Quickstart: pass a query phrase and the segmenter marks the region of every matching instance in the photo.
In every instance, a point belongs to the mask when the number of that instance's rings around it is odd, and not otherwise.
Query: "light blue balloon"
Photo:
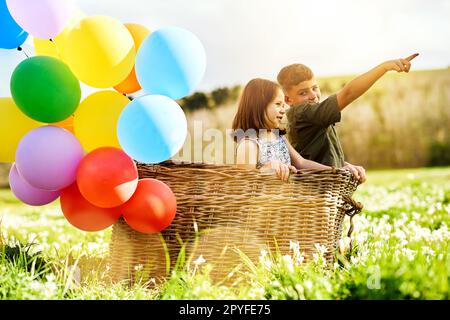
[[[135,99],[125,107],[119,118],[117,126],[117,131],[119,142],[122,148],[129,156],[138,161],[144,163],[158,163],[167,160],[176,154],[182,147],[187,135],[187,122],[185,114],[179,105],[173,100],[165,96],[159,95],[147,95]]]
[[[196,88],[202,79],[204,75],[206,67],[206,56],[204,47],[198,38],[191,32],[181,28],[175,27],[167,27],[155,31],[146,38],[141,45],[137,53],[135,67],[137,78],[144,91],[148,94],[159,94],[167,96],[175,100],[186,96]]]
[[[28,33],[23,30],[15,21],[12,17],[7,7],[6,0],[0,0],[0,48],[7,49],[13,49],[17,48],[24,43],[28,36]]]

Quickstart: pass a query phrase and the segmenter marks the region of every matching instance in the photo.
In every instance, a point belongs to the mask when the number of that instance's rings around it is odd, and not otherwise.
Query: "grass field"
[[[348,253],[344,240],[342,247],[344,254],[335,264],[333,268],[324,268],[319,252],[315,261],[308,264],[303,263],[297,248],[293,246],[291,255],[275,256],[262,251],[259,264],[253,265],[242,258],[246,268],[239,273],[235,284],[227,286],[219,283],[212,283],[209,277],[210,265],[198,258],[191,268],[182,268],[163,284],[149,289],[143,283],[137,283],[131,287],[120,284],[111,284],[107,282],[108,268],[106,263],[111,228],[101,232],[88,233],[77,230],[66,221],[57,203],[40,208],[23,205],[6,189],[0,190],[1,247],[0,254],[0,299],[449,299],[450,265],[450,167],[444,168],[370,171],[367,183],[360,186],[354,197],[366,207],[360,216],[355,217],[354,250]]]

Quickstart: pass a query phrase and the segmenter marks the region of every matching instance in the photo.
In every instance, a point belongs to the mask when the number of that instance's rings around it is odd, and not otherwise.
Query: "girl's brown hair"
[[[280,86],[276,83],[267,79],[256,78],[249,81],[243,90],[240,100],[237,112],[233,121],[232,128],[235,131],[234,138],[238,140],[236,130],[246,131],[250,129],[256,130],[256,135],[260,129],[264,129],[267,127],[266,122],[266,108],[273,100],[277,94],[277,90],[281,90]]]

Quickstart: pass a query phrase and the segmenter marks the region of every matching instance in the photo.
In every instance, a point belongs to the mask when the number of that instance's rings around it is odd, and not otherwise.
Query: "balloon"
[[[82,101],[75,114],[74,125],[75,134],[85,149],[88,152],[100,147],[107,146],[121,148],[117,136],[117,121],[122,111],[130,101],[123,95],[114,91],[100,91],[89,96]]]
[[[60,196],[59,191],[50,191],[38,189],[32,186],[22,178],[17,170],[16,165],[15,167],[14,163],[10,170],[9,178],[9,182],[11,190],[16,197],[23,202],[29,205],[36,206],[40,206],[48,204],[55,200]]]
[[[137,231],[144,233],[154,233],[162,231],[172,223],[176,213],[176,199],[171,189],[164,183],[158,180],[146,178],[139,181],[137,189],[132,198],[121,207],[123,217],[130,227]]]
[[[48,39],[52,38],[59,34],[63,29],[68,21],[75,7],[73,0],[32,0],[6,0],[7,5],[12,17],[22,28],[34,36],[34,37]]]
[[[18,47],[22,45],[28,37],[28,33],[23,30],[17,23],[13,18],[10,13],[5,0],[0,0],[0,48],[7,49],[13,49]]]
[[[14,70],[26,57],[24,53],[17,50],[12,50],[0,49],[0,60],[1,64],[0,75],[0,97],[11,97],[10,86],[10,82],[11,76]]]
[[[139,91],[141,88],[137,79],[135,71],[134,65],[131,72],[126,79],[113,88],[122,93],[129,94]],[[125,26],[129,31],[133,38],[136,50],[138,49],[145,38],[150,34],[150,30],[145,27],[141,25],[137,24],[126,23]]]
[[[68,35],[64,51],[64,57],[77,77],[79,79],[90,86],[98,88],[107,88],[117,85],[127,77],[133,68],[135,56],[135,50],[133,38],[125,26],[119,21],[110,17],[104,16],[90,16],[79,21],[79,26],[73,29]]]
[[[158,94],[165,95],[173,99],[179,99],[189,94],[200,82],[204,74],[206,66],[206,54],[203,46],[197,37],[190,32],[184,29],[173,27],[168,27],[156,31],[146,38],[139,48],[136,58],[136,72],[138,80],[145,92],[149,94]]]
[[[119,208],[100,208],[93,205],[85,199],[82,196],[78,188],[77,183],[73,183],[72,185],[62,190],[60,200],[61,208],[66,219],[75,227],[84,231],[99,231],[109,227],[117,221],[121,214]]]
[[[0,162],[14,162],[15,155],[17,146],[24,135],[29,131],[44,124],[33,120],[23,114],[15,104],[12,98],[0,98]]]
[[[73,134],[74,134],[74,130],[73,126],[74,120],[74,116],[72,115],[67,118],[67,119],[57,122],[49,124],[50,125],[56,126],[67,130]]]
[[[80,162],[84,155],[82,147],[78,141],[71,133],[64,129],[53,126],[43,126],[32,130],[24,136],[17,147],[16,156],[16,162],[17,168],[21,176],[30,184],[36,188],[47,190],[59,190],[68,186],[74,182],[76,178],[76,171]]]
[[[187,121],[184,113],[180,106],[174,101],[165,96],[157,95],[149,95],[135,99],[123,110],[118,122],[117,129],[119,142],[125,152],[137,161],[147,163],[158,163],[168,159],[177,153],[183,145],[187,135]]]
[[[18,65],[11,78],[11,90],[12,96],[17,105],[26,115],[35,120],[45,122],[57,122],[66,119],[75,111],[79,104],[81,97],[81,91],[79,82],[66,64],[55,58],[44,56],[36,56],[25,60]]]
[[[50,56],[60,59],[65,62],[64,55],[64,50],[66,46],[66,42],[68,35],[72,29],[76,27],[81,19],[85,18],[85,14],[79,10],[74,10],[71,17],[63,30],[55,37],[51,40],[47,39],[34,38],[33,40],[37,55],[41,55]]]
[[[118,206],[129,200],[135,191],[138,183],[138,172],[134,161],[120,149],[109,147],[103,147],[93,151],[84,157],[79,166],[77,173],[77,181],[79,189],[84,198],[94,205],[103,208],[110,208]]]

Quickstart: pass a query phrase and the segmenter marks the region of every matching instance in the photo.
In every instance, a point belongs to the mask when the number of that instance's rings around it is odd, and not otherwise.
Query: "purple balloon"
[[[21,176],[30,184],[34,187],[40,189],[53,191],[62,189],[72,184],[76,179],[76,174],[78,166],[84,155],[84,151],[81,145],[75,136],[68,131],[59,127],[53,126],[42,126],[28,132],[21,140],[16,150],[15,156],[17,169]]]
[[[35,37],[45,39],[54,38],[63,30],[71,16],[75,7],[74,2],[70,0],[6,0],[7,6],[11,15],[18,24],[26,31]]]
[[[52,202],[57,199],[60,195],[60,191],[50,191],[38,189],[32,186],[21,177],[17,169],[15,164],[12,165],[9,175],[9,183],[12,191],[17,198],[23,202],[29,205],[36,206],[40,206],[48,204]]]

